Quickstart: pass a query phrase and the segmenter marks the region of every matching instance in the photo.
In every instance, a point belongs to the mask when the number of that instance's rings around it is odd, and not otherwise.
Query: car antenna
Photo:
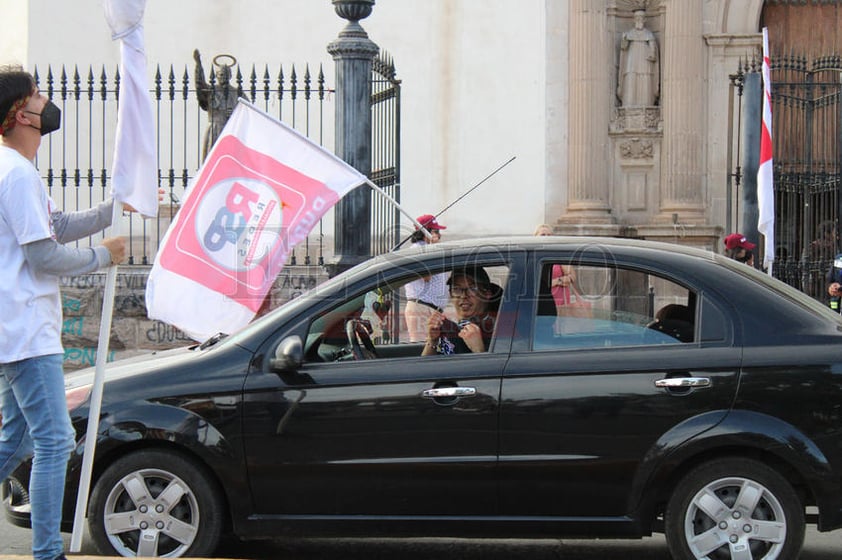
[[[433,216],[436,218],[442,214],[461,200],[509,164],[516,159],[516,156],[512,156],[509,160],[502,164],[484,178]],[[403,244],[411,238],[413,234],[410,234],[397,244],[391,251],[395,251],[400,248]]]

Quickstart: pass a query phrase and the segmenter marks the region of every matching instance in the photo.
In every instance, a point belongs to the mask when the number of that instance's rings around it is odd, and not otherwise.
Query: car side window
[[[420,312],[428,310],[429,302],[415,300],[406,312],[411,299],[407,295],[407,285],[413,282],[427,282],[432,274],[443,275],[446,291],[452,268],[425,274],[418,273],[387,282],[381,282],[362,292],[350,294],[348,298],[310,320],[304,344],[304,362],[338,362],[363,359],[420,357],[426,342],[426,325],[420,338],[411,339],[408,325],[409,320],[428,321]],[[495,318],[502,298],[509,272],[509,266],[488,266],[483,268],[495,290],[495,298],[489,302],[489,314]],[[446,293],[438,309],[448,320],[454,323],[467,319],[458,307],[459,301],[455,300]],[[494,327],[493,321],[487,334],[493,339]]]
[[[689,343],[695,341],[696,325],[696,294],[670,280],[648,272],[613,266],[576,265],[559,260],[542,263],[536,292],[538,296],[533,331],[532,349],[542,350],[597,348]]]

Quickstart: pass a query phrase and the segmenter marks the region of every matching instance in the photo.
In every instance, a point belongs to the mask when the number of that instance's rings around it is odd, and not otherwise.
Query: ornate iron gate
[[[825,276],[837,251],[841,199],[839,195],[840,178],[842,115],[840,100],[842,93],[842,61],[839,56],[821,57],[808,62],[804,56],[770,56],[772,91],[774,182],[776,213],[775,231],[776,259],[773,272],[776,277],[820,300],[826,299]],[[743,94],[741,86],[745,73],[760,72],[759,62],[751,62],[741,66],[737,74],[732,76],[732,90],[739,100]],[[740,178],[739,147],[736,147],[735,168],[728,170],[739,188]],[[741,138],[741,128],[747,124],[739,120],[739,104],[736,117],[732,117],[731,129]]]
[[[371,84],[372,89],[371,102],[372,135],[371,174],[370,179],[397,202],[400,202],[400,94],[401,82],[397,79],[393,59],[388,54],[382,53],[373,61]],[[400,213],[385,197],[374,194],[372,205],[372,217],[371,248],[373,256],[391,251],[399,241]]]

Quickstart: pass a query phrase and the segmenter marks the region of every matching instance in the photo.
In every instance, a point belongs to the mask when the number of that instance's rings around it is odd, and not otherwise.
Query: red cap
[[[755,244],[748,241],[745,236],[739,233],[732,233],[725,238],[724,241],[726,249],[732,250],[738,248],[742,248],[748,250],[753,250],[756,246]]]
[[[417,217],[417,222],[419,222],[425,229],[430,230],[442,230],[446,229],[446,226],[437,223],[435,216],[428,214]]]

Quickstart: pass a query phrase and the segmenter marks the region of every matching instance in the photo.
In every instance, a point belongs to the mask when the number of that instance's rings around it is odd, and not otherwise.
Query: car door
[[[255,510],[259,515],[312,516],[443,516],[488,514],[497,510],[495,470],[497,459],[500,381],[512,341],[501,318],[489,353],[420,357],[423,344],[381,347],[381,357],[375,359],[328,362],[306,361],[295,373],[251,372],[245,385],[243,433]],[[516,301],[504,296],[499,318],[512,314]],[[349,300],[380,287],[364,284],[349,291]],[[520,274],[513,274],[509,287],[516,287]]]
[[[536,259],[532,285],[537,297],[522,303],[517,330],[531,335],[517,339],[504,374],[501,396],[500,478],[501,513],[508,516],[619,517],[631,513],[638,494],[656,462],[676,446],[723,419],[735,398],[740,364],[740,349],[733,347],[733,326],[720,306],[708,295],[638,265],[624,265],[617,255],[582,266],[588,260],[579,254],[576,262],[561,257]],[[556,264],[569,265],[579,269],[579,290],[589,305],[589,318],[582,319],[555,307],[544,289],[550,267]],[[691,310],[691,330],[673,328],[674,319],[666,318],[658,325],[657,309],[685,308]]]

